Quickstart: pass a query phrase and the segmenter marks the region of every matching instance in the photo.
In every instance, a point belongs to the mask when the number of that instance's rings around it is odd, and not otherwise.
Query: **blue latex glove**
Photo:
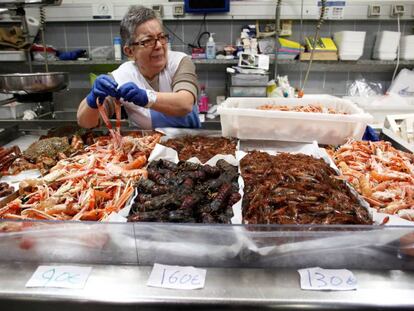
[[[103,103],[104,99],[108,96],[119,98],[117,88],[118,84],[110,77],[107,75],[99,75],[96,79],[92,87],[91,91],[86,98],[88,106],[94,109],[98,108],[96,104],[96,99],[99,98],[99,103]]]
[[[368,126],[367,126],[363,136],[362,139],[362,140],[375,141],[379,141],[380,139],[378,135],[372,127]]]
[[[77,49],[72,51],[66,52],[59,52],[57,53],[60,60],[75,60],[86,53],[86,50],[82,49]]]
[[[123,84],[118,90],[119,96],[123,98],[126,101],[131,102],[139,106],[144,107],[148,104],[148,98],[146,90],[144,89],[139,88],[136,84],[132,82],[130,82]]]

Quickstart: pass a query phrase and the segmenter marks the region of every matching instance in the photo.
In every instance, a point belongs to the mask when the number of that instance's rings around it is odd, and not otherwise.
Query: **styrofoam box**
[[[371,115],[365,113],[352,102],[328,95],[308,95],[301,99],[295,98],[238,98],[230,97],[217,108],[221,118],[222,136],[235,137],[242,139],[275,140],[285,141],[310,142],[315,140],[323,144],[344,144],[348,138],[361,139],[367,124],[373,119]],[[293,106],[304,105],[319,105],[348,113],[348,115],[283,111],[258,110],[257,107],[266,104]]]
[[[362,44],[363,44],[365,40],[366,32],[362,31],[342,31],[334,33],[334,40],[336,43],[341,42],[362,42]]]
[[[397,56],[397,54],[396,52],[394,53],[380,52],[374,51],[373,55],[373,59],[386,60],[395,60]]]
[[[401,50],[400,54],[400,58],[404,60],[414,60],[414,49],[412,50]]]
[[[402,36],[400,42],[401,46],[408,45],[414,45],[414,35],[405,35],[407,36]]]
[[[364,53],[357,53],[355,54],[351,53],[339,52],[338,54],[340,59],[342,60],[355,61],[359,59],[363,54]]]
[[[397,51],[397,48],[399,44],[401,34],[400,32],[386,31],[382,31],[377,33],[374,49],[374,51],[381,52],[389,53],[393,53]]]

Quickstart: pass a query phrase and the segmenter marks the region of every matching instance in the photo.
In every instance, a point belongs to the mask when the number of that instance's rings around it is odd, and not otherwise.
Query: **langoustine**
[[[383,213],[398,215],[400,217],[409,220],[414,221],[414,155],[396,149],[388,142],[383,141],[375,142],[350,140],[345,144],[341,146],[334,151],[329,151],[332,158],[340,169],[344,179],[350,182],[372,207]]]
[[[113,212],[117,212],[122,209],[133,192],[133,182],[142,177],[147,178],[147,171],[143,168],[147,161],[147,155],[162,135],[157,133],[142,137],[124,137],[125,142],[120,149],[109,137],[98,138],[94,144],[85,148],[85,152],[78,155],[60,160],[51,170],[49,174],[38,180],[27,180],[20,185],[20,196],[0,209],[0,218],[9,219],[36,219],[59,220],[93,220],[100,221],[105,219]]]

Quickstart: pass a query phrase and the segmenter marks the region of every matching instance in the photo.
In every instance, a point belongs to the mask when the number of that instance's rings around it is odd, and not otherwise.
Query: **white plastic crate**
[[[350,101],[327,95],[309,95],[301,99],[295,98],[229,98],[217,108],[221,119],[222,135],[235,137],[243,139],[274,140],[304,142],[311,142],[315,140],[323,144],[344,144],[348,138],[361,139],[368,123],[372,121],[372,116],[366,113]],[[255,108],[266,104],[293,106],[304,105],[319,105],[348,113],[347,115],[319,113],[261,110]]]

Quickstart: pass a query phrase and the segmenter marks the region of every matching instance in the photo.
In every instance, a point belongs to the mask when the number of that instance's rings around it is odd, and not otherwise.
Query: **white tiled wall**
[[[119,37],[119,21],[97,21],[95,22],[82,22],[48,23],[46,29],[46,42],[62,50],[71,50],[79,48],[83,48],[89,51],[95,47],[101,46],[112,45],[114,35]],[[187,43],[196,43],[198,33],[205,30],[215,33],[215,40],[217,44],[223,43],[234,44],[239,35],[242,26],[248,24],[255,24],[254,20],[209,20],[202,26],[201,21],[187,20],[180,21],[165,21],[166,26],[178,36],[171,36],[172,49],[189,53]],[[332,36],[335,31],[348,30],[367,31],[367,33],[363,58],[370,60],[375,39],[375,32],[382,30],[397,30],[396,21],[380,21],[362,20],[352,21],[346,20],[344,21],[329,21],[323,24],[321,31],[321,36]],[[360,73],[346,72],[312,72],[309,78],[306,92],[311,93],[326,93],[336,95],[346,95],[346,87],[349,82],[360,76]],[[211,98],[225,94],[225,67],[216,66],[212,67],[204,66],[196,67],[200,83],[205,85]],[[291,40],[302,41],[303,37],[314,33],[315,21],[294,21]],[[86,94],[88,86],[87,74],[71,74],[71,89],[78,94]],[[288,75],[292,85],[299,86],[305,72],[289,71],[285,66],[280,70],[280,74]],[[367,78],[380,81],[387,87],[390,82],[392,73],[386,72],[384,73],[362,73]],[[405,20],[400,23],[403,34],[411,34],[414,26],[414,20]],[[75,104],[66,102],[69,97],[62,98],[61,105],[66,107]]]

